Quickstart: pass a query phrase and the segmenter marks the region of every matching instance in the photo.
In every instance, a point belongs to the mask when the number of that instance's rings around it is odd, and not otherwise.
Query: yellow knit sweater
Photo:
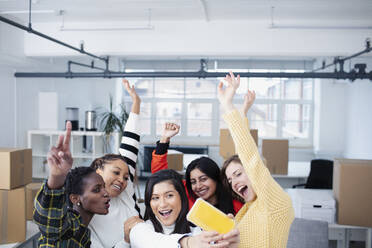
[[[294,212],[290,198],[271,176],[269,171],[262,162],[256,145],[249,131],[249,127],[248,123],[237,110],[235,110],[223,116],[228,126],[234,142],[237,153],[250,180],[257,197],[256,199],[245,204],[237,214],[235,218],[240,234],[240,242],[239,247],[250,248],[285,248],[287,243],[290,227],[294,217]]]

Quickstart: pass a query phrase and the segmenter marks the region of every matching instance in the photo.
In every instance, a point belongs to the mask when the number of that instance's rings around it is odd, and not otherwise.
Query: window
[[[187,103],[188,108],[187,109],[187,128],[188,126],[187,134],[190,136],[212,136],[212,104],[210,103],[199,103],[193,102],[191,103]]]
[[[181,125],[181,133],[174,138],[181,142],[195,142],[195,137],[198,137],[198,142],[202,144],[218,144],[219,138],[219,128],[227,128],[221,116],[221,110],[217,98],[217,85],[222,78],[211,79],[177,78],[157,78],[133,79],[129,81],[134,84],[142,100],[141,110],[143,141],[153,142],[161,133],[165,122],[170,121]],[[247,89],[256,90],[256,102],[248,113],[251,129],[259,129],[259,138],[288,138],[292,146],[301,145],[312,146],[313,110],[313,79],[266,78],[241,78],[241,84],[234,100],[236,107],[241,108]],[[303,72],[299,70],[271,70],[255,69],[250,72]],[[249,71],[245,69],[235,71]]]

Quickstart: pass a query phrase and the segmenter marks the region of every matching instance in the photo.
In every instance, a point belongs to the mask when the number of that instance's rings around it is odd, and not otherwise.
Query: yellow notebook
[[[227,215],[209,203],[200,198],[198,198],[191,209],[187,215],[187,219],[194,224],[200,227],[206,231],[216,231],[221,234],[224,234],[229,232],[234,228],[235,224],[234,220],[229,218]]]

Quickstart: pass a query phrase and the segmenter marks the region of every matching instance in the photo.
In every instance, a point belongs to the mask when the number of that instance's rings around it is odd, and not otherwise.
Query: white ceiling
[[[372,0],[273,0],[269,1],[265,0],[231,0],[32,0],[32,10],[39,11],[54,11],[54,13],[34,13],[32,16],[32,22],[62,22],[62,18],[59,14],[62,9],[64,12],[64,22],[98,22],[125,21],[147,21],[149,16],[149,8],[151,12],[151,19],[155,21],[167,21],[202,20],[206,21],[227,20],[266,20],[271,23],[272,7],[274,7],[273,17],[275,21],[282,20],[319,21],[326,20],[335,22],[348,20],[353,21],[369,21],[372,25]],[[28,13],[4,15],[1,12],[7,11],[27,11],[29,8],[29,0],[0,0],[0,13],[4,17],[15,17],[26,23],[28,20]]]

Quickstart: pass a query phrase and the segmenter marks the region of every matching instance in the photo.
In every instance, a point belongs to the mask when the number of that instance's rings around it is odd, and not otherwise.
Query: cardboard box
[[[42,185],[42,183],[31,183],[26,185],[26,218],[27,220],[31,220],[33,219],[34,201],[36,195],[40,189]]]
[[[266,160],[266,164],[271,174],[280,174],[287,175],[288,171],[288,157],[289,143],[287,139],[263,139],[262,142],[262,155]]]
[[[237,154],[236,153],[235,150],[235,146],[232,138],[228,129],[220,129],[220,155],[225,159],[227,159],[233,155]],[[257,146],[258,142],[258,130],[256,129],[251,129],[250,132]]]
[[[13,189],[22,186],[26,185],[32,181],[32,149],[4,148],[0,148],[0,189]]]
[[[317,220],[326,221],[329,223],[336,223],[336,203],[333,194],[332,190],[316,189],[285,189],[291,198],[296,218],[310,219]]]
[[[25,187],[21,187],[16,189],[10,190],[0,190],[0,244],[12,243],[25,241],[26,237],[26,226],[25,191]]]
[[[339,159],[335,159],[334,163],[333,178],[333,190],[338,206],[338,211],[337,215],[338,219],[338,224],[372,227],[372,215],[371,211],[372,207],[372,160]]]
[[[182,171],[184,170],[183,165],[183,153],[179,151],[170,149],[169,151],[168,149],[167,160],[168,164],[168,168],[171,169],[178,171]]]

